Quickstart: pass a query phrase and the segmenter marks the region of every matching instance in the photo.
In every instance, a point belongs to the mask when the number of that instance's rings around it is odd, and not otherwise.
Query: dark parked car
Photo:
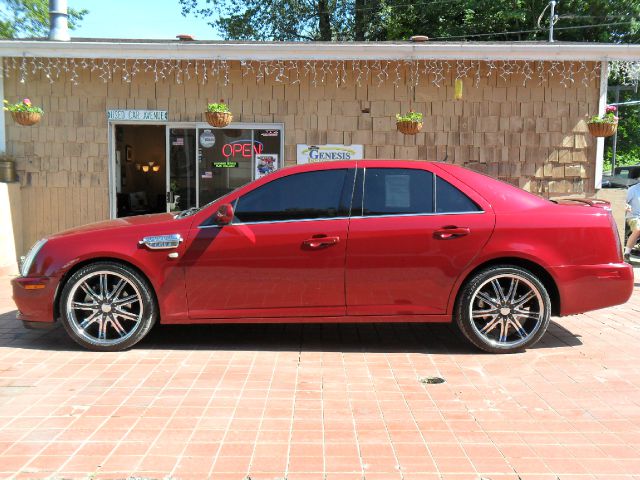
[[[640,176],[640,165],[633,165],[631,166],[626,166],[616,167],[614,170],[614,175],[630,179],[638,180]]]
[[[613,172],[613,175],[605,175],[602,179],[602,188],[627,188],[640,182],[640,165],[634,165],[632,166],[626,166],[616,167]]]

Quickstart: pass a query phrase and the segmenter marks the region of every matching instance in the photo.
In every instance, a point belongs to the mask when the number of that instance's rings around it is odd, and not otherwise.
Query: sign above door
[[[327,161],[346,160],[356,160],[363,159],[363,145],[341,145],[337,144],[315,145],[297,144],[297,164],[303,164]]]
[[[150,110],[131,110],[115,109],[113,110],[107,110],[107,119],[110,121],[151,121],[155,122],[160,121],[168,121],[168,111]]]

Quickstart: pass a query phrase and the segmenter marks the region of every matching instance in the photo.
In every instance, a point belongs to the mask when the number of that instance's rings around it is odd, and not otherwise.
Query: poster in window
[[[255,163],[256,167],[255,175],[255,179],[258,179],[268,174],[273,172],[277,169],[278,163],[278,154],[255,154]]]
[[[410,207],[410,177],[407,175],[385,175],[385,206],[389,208],[406,208]]]

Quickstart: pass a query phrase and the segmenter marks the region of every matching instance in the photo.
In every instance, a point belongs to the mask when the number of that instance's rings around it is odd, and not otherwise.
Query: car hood
[[[170,221],[174,221],[174,215],[169,213],[154,214],[126,217],[93,223],[65,230],[50,236],[49,238],[54,238],[78,234],[109,230],[134,226],[149,225],[153,225]]]

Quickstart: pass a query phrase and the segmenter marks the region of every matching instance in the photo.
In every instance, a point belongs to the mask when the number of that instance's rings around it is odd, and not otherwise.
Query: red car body
[[[364,161],[315,163],[282,169],[232,192],[190,216],[175,218],[171,213],[124,218],[92,224],[50,236],[25,275],[12,280],[14,298],[22,321],[52,323],[59,314],[59,297],[63,283],[81,266],[100,259],[116,260],[134,267],[146,277],[155,291],[161,324],[240,322],[451,322],[457,294],[471,274],[488,265],[507,263],[524,267],[538,275],[550,293],[553,315],[570,315],[626,302],[633,291],[633,272],[630,265],[623,263],[619,241],[611,214],[604,202],[572,201],[554,203],[483,175],[449,164],[408,161]],[[221,205],[231,203],[248,192],[276,179],[301,172],[331,169],[375,168],[426,169],[465,193],[480,209],[472,213],[367,217],[355,216],[330,219],[217,226],[205,225]],[[171,259],[166,250],[151,250],[139,245],[143,236],[179,234],[183,239]],[[300,248],[316,240],[329,243],[327,248]],[[462,228],[460,236],[447,233]]]

